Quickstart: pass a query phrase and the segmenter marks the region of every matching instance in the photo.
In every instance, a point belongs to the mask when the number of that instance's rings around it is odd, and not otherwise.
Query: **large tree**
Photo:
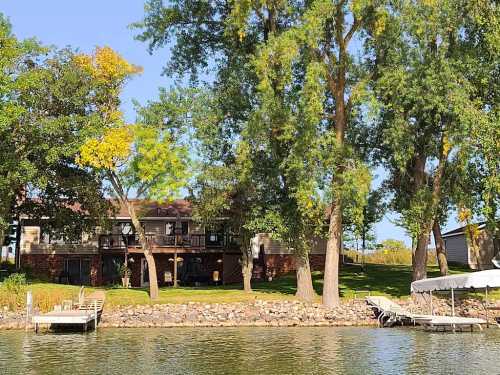
[[[137,38],[149,43],[150,51],[162,47],[173,41],[172,54],[164,71],[183,77],[188,76],[192,83],[202,87],[202,91],[208,93],[200,98],[197,107],[204,107],[199,116],[195,136],[203,173],[199,175],[194,189],[198,215],[205,221],[213,220],[217,217],[230,215],[234,231],[239,234],[242,242],[242,264],[245,290],[249,290],[252,271],[252,258],[249,239],[258,232],[276,227],[277,216],[272,214],[274,203],[270,202],[272,190],[263,188],[264,183],[269,186],[271,168],[266,169],[263,163],[267,162],[259,152],[252,134],[247,131],[258,104],[256,100],[258,79],[251,63],[260,41],[267,40],[273,27],[271,20],[261,18],[251,30],[247,30],[243,38],[237,34],[233,22],[227,22],[232,12],[232,6],[224,1],[209,2],[176,1],[166,4],[161,1],[153,0],[146,3],[144,20],[134,25],[143,31]],[[199,84],[199,77],[208,75],[210,85]]]
[[[159,105],[154,102],[145,107],[139,107],[138,124],[129,124],[125,122],[119,109],[119,95],[127,79],[139,72],[139,68],[130,64],[109,47],[97,48],[93,55],[77,55],[75,60],[96,86],[93,93],[95,114],[99,118],[101,127],[91,134],[81,148],[78,161],[80,165],[96,172],[112,187],[111,191],[121,205],[127,209],[148,265],[151,299],[158,298],[158,284],[156,267],[151,244],[140,222],[140,215],[131,198],[138,198],[161,201],[171,199],[185,186],[189,175],[188,167],[189,161],[187,149],[183,143],[185,111],[181,107],[182,103],[175,92],[168,93],[163,90],[160,94],[160,101],[165,105]]]
[[[495,254],[500,253],[500,173],[500,142],[500,75],[500,4],[495,1],[483,1],[475,0],[464,3],[464,37],[461,43],[464,59],[463,72],[474,88],[470,98],[477,103],[478,112],[472,113],[469,147],[467,153],[469,157],[465,158],[464,168],[459,169],[465,176],[462,183],[458,184],[458,189],[463,193],[458,195],[457,205],[471,210],[475,219],[486,222],[486,229],[492,238]]]
[[[94,228],[109,209],[101,191],[98,176],[77,166],[75,160],[79,146],[83,143],[85,134],[93,129],[96,124],[89,115],[89,94],[92,88],[86,78],[74,63],[72,51],[44,47],[34,40],[19,40],[12,34],[10,23],[0,14],[0,236],[8,223],[21,215],[37,220],[50,215],[50,220],[44,220],[43,230],[58,236],[75,239],[84,231],[89,231]]]
[[[467,9],[465,2],[444,0],[423,2],[408,1],[400,1],[387,9],[387,25],[380,37],[374,38],[372,43],[373,69],[376,78],[375,91],[381,103],[381,117],[379,131],[379,142],[383,159],[390,175],[386,185],[394,192],[392,206],[401,216],[401,225],[407,229],[413,240],[413,280],[426,278],[427,248],[432,227],[439,243],[439,233],[435,223],[442,222],[441,217],[446,214],[446,206],[443,202],[444,186],[451,186],[447,178],[466,161],[470,159],[471,134],[478,114],[482,111],[480,103],[471,99],[475,90],[474,83],[467,78],[465,66],[470,54],[463,48]]]
[[[263,3],[258,1],[212,2],[208,3],[177,1],[165,5],[162,1],[152,0],[147,2],[145,20],[135,25],[142,29],[139,39],[148,41],[151,49],[161,47],[174,40],[172,58],[168,67],[170,71],[195,73],[190,76],[197,79],[200,67],[215,67],[218,88],[229,82],[235,83],[227,93],[238,94],[239,101],[229,96],[232,111],[223,118],[241,120],[240,124],[247,124],[253,114],[263,109],[261,103],[275,101],[276,108],[266,107],[277,114],[280,109],[292,108],[293,104],[285,101],[288,87],[296,82],[308,82],[302,88],[294,89],[295,92],[310,91],[305,100],[310,100],[309,113],[302,113],[312,121],[319,118],[315,131],[322,143],[319,147],[324,150],[323,169],[327,170],[319,180],[328,180],[325,190],[330,198],[329,228],[324,287],[324,302],[331,306],[339,303],[338,284],[338,264],[342,232],[342,204],[351,201],[352,193],[359,198],[365,193],[366,173],[353,150],[346,142],[347,125],[352,121],[354,108],[359,95],[360,77],[350,47],[361,35],[362,25],[374,25],[375,8],[372,1],[316,1],[305,3],[274,1]],[[299,189],[299,178],[295,186],[286,196],[290,203],[294,201],[297,220],[304,214],[297,198],[305,192],[303,184]],[[287,150],[286,140],[278,134],[272,134],[275,142],[270,146],[278,157],[275,161],[287,159],[285,155],[276,152],[279,148]],[[269,125],[279,131],[286,130],[286,120],[275,116]],[[258,64],[251,64],[257,54],[257,46],[262,45]],[[282,173],[287,169],[288,179],[292,178],[289,166],[282,165]],[[254,101],[257,88],[262,96],[258,102]],[[353,188],[342,188],[352,182],[356,184]],[[258,88],[253,66],[260,82]],[[306,124],[297,122],[296,130]],[[300,249],[302,260],[308,259]],[[306,73],[307,79],[299,78]],[[306,193],[299,198],[304,201]],[[356,185],[362,188],[357,192]]]
[[[287,173],[290,178],[297,163],[311,175],[312,186],[307,186],[296,179],[294,188],[304,193],[309,190],[309,203],[314,206],[313,193],[321,190],[328,206],[328,234],[323,295],[324,305],[333,306],[339,304],[338,275],[339,258],[343,228],[342,221],[344,211],[350,203],[357,218],[361,217],[370,179],[352,136],[358,113],[356,109],[362,92],[364,74],[352,53],[352,43],[356,40],[361,41],[363,27],[375,28],[378,11],[375,2],[365,1],[313,1],[307,3],[281,2],[271,3],[235,2],[232,18],[242,39],[253,29],[255,20],[264,19],[272,26],[268,39],[264,41],[256,65],[259,76],[263,107],[269,115],[274,113],[274,132],[278,142],[286,149],[290,149],[285,140],[297,141],[292,148],[299,147],[286,157]],[[302,194],[292,191],[292,195],[296,198]]]

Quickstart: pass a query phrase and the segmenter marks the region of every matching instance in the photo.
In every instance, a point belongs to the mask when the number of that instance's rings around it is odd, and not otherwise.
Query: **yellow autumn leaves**
[[[92,77],[101,83],[118,83],[130,76],[142,72],[142,68],[138,66],[131,64],[111,48],[106,46],[102,47],[96,47],[93,55],[79,54],[74,57],[74,62],[84,70],[89,73]]]
[[[120,163],[127,159],[131,151],[131,145],[134,139],[134,126],[125,124],[122,113],[119,109],[119,95],[127,78],[142,71],[142,68],[131,64],[119,54],[110,47],[96,47],[92,55],[78,54],[73,59],[74,63],[87,73],[94,82],[98,93],[99,100],[96,100],[96,105],[102,118],[102,128],[99,135],[89,139],[81,146],[77,161],[80,165],[111,170],[116,169]]]
[[[131,127],[122,127],[120,128],[112,128],[108,129],[104,132],[103,136],[98,139],[90,139],[81,147],[79,156],[77,159],[78,164],[95,168],[101,169],[115,170],[119,164],[127,159],[131,151],[131,145],[133,141],[133,132]]]

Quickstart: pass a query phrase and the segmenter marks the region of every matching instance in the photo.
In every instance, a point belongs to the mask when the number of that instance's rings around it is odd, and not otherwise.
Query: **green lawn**
[[[340,273],[340,293],[343,298],[353,298],[355,293],[359,295],[367,294],[368,290],[371,294],[378,295],[385,295],[397,298],[404,297],[408,297],[410,293],[411,267],[407,265],[384,265],[368,264],[363,273],[359,266],[343,266]],[[295,294],[295,274],[289,274],[271,282],[254,283],[254,290],[265,291],[272,291],[284,294]],[[313,272],[313,285],[319,296],[322,292],[323,282],[321,272]],[[435,277],[440,276],[438,267],[430,267],[428,273],[429,277]],[[467,268],[451,267],[450,274],[470,272]]]
[[[180,287],[175,289],[170,287],[160,288],[159,299],[154,303],[185,303],[189,302],[216,303],[239,302],[249,301],[257,299],[268,300],[277,300],[294,299],[295,288],[295,274],[291,273],[276,279],[271,282],[253,282],[253,292],[247,294],[241,290],[241,285],[232,285],[213,287]],[[352,298],[355,294],[362,297],[368,291],[375,295],[385,295],[396,298],[407,297],[410,292],[411,268],[406,265],[379,265],[369,264],[363,273],[358,266],[343,266],[340,275],[341,297],[346,298]],[[47,310],[63,299],[76,298],[80,287],[40,282],[33,282],[28,287],[33,293],[36,304],[43,310]],[[111,306],[145,304],[151,303],[147,289],[139,288],[128,289],[118,288],[98,288],[106,291],[106,305]],[[0,288],[0,306],[16,303],[22,308],[23,303],[22,299],[15,300]],[[322,274],[314,271],[313,276],[314,287],[318,295],[318,302],[322,291]],[[437,267],[430,267],[429,276],[440,276]],[[466,269],[453,267],[449,273],[466,272]],[[86,292],[89,293],[97,288],[86,288]]]

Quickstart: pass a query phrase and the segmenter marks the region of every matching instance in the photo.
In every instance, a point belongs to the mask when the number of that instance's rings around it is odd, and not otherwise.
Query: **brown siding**
[[[147,234],[157,234],[162,235],[160,234],[165,234],[165,226],[166,222],[160,221],[152,221],[150,222],[145,222],[145,229]]]
[[[234,283],[238,283],[242,282],[242,271],[240,261],[241,256],[238,254],[224,254],[223,259],[223,283],[226,284]]]
[[[277,277],[282,275],[296,270],[295,259],[293,255],[285,254],[287,255],[279,254],[266,254],[265,257],[267,276]],[[311,270],[314,271],[321,271],[324,269],[325,259],[325,255],[321,254],[311,254],[309,255]]]

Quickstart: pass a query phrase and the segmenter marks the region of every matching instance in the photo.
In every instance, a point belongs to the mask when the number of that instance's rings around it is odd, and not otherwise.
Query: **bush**
[[[26,284],[26,275],[22,273],[13,273],[5,279],[2,285],[7,291],[7,292],[12,293],[16,295],[18,295],[24,292]]]
[[[5,279],[1,285],[0,290],[0,306],[7,306],[9,309],[14,310],[21,308],[25,303],[25,298],[26,278],[25,274],[19,273],[13,273]]]
[[[131,274],[131,269],[124,263],[122,264],[121,264],[118,270],[121,277],[123,278],[127,277],[130,278]]]
[[[412,250],[406,246],[403,241],[389,239],[384,241],[383,241],[379,249],[373,252],[369,252],[365,253],[364,259],[364,263],[394,265],[412,265]],[[359,262],[363,259],[362,253],[353,250],[345,251],[346,255]],[[437,261],[435,253],[432,249],[429,249],[428,254],[428,265],[436,265]]]

